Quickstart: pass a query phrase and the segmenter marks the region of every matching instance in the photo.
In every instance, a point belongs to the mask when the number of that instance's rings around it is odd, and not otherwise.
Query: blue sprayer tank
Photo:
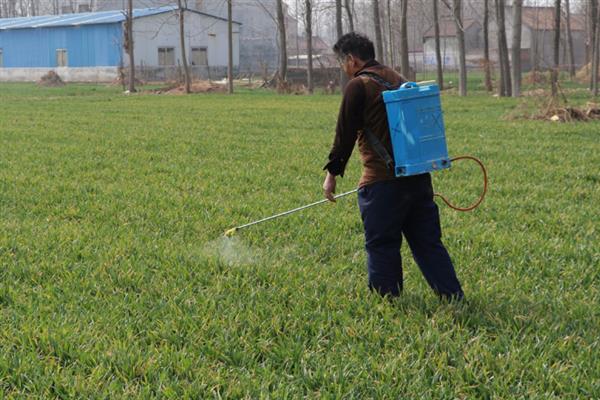
[[[382,93],[386,108],[393,150],[395,165],[395,173],[397,177],[421,174],[442,169],[449,168],[451,163],[448,155],[439,88],[437,84],[419,85],[413,82],[407,82],[396,90],[389,90]]]

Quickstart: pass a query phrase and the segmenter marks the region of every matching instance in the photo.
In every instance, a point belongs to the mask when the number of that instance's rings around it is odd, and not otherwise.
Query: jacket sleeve
[[[323,169],[328,171],[333,175],[338,175],[343,176],[348,160],[352,153],[359,131],[363,129],[363,116],[365,101],[365,88],[364,83],[361,78],[353,78],[347,85],[345,89],[338,117],[335,136],[332,148],[329,154],[329,160]]]

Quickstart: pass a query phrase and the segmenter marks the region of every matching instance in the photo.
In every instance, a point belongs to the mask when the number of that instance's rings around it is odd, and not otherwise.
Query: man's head
[[[365,36],[354,32],[352,32],[342,36],[336,43],[332,49],[338,58],[341,66],[347,75],[351,77],[363,67],[365,63],[374,59],[375,55],[374,46],[371,40]]]

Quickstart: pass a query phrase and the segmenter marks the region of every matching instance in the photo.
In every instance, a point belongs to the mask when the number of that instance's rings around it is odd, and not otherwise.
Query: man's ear
[[[349,55],[347,56],[349,60],[352,67],[355,67],[356,65],[356,61],[355,57],[351,54],[347,54]]]

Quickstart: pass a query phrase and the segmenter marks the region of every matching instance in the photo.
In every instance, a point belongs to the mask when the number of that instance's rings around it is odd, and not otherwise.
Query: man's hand
[[[336,187],[336,177],[329,172],[328,171],[323,184],[324,195],[328,200],[332,202],[336,202],[334,195]]]

